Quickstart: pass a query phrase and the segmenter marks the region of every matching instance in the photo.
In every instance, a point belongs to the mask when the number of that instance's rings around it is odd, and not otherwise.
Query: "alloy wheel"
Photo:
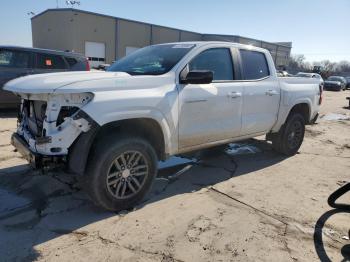
[[[108,191],[110,192],[112,196],[118,199],[126,199],[132,197],[138,193],[142,188],[145,182],[149,172],[149,167],[146,160],[145,156],[141,152],[137,151],[126,151],[115,158],[110,167],[106,179],[106,183]]]

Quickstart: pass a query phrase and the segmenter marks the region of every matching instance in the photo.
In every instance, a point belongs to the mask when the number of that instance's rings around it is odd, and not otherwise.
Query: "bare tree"
[[[348,61],[343,60],[336,64],[336,71],[342,74],[343,73],[349,73],[350,75],[350,62]]]
[[[311,71],[311,65],[310,63],[305,61],[305,56],[301,54],[302,55],[292,55],[289,60],[288,69],[289,72],[296,73],[302,71],[306,72]]]
[[[324,79],[331,75],[335,75],[350,76],[350,61],[344,60],[336,63],[329,60],[324,60],[317,62],[313,62],[311,63],[307,62],[305,56],[301,54],[296,55],[292,55],[289,60],[288,66],[288,70],[290,73],[305,72],[313,72],[320,73]]]

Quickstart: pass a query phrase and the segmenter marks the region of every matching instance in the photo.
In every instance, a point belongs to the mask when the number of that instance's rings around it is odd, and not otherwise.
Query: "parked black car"
[[[82,71],[91,70],[87,59],[83,55],[75,53],[42,49],[7,46],[0,46],[0,108],[16,107],[20,101],[13,93],[2,90],[3,85],[10,80],[19,77],[27,75],[45,73],[71,71]]]
[[[346,88],[346,84],[347,82],[345,78],[341,76],[331,76],[327,78],[328,79],[324,81],[324,87],[325,89],[338,91],[345,90]]]
[[[346,77],[347,85],[346,83],[346,88],[349,89],[350,89],[350,77]]]

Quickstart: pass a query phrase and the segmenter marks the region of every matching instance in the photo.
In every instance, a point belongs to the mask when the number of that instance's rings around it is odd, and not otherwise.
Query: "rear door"
[[[243,83],[235,81],[234,65],[230,48],[223,48],[210,48],[198,54],[188,65],[188,70],[204,70],[213,72],[213,82],[209,84],[191,84],[181,85],[179,91],[179,149],[205,144],[212,142],[228,139],[239,136],[241,127],[241,115],[242,101]]]
[[[36,74],[44,73],[63,72],[68,70],[68,65],[61,55],[54,54],[50,54],[38,52],[36,52],[35,55],[35,62],[36,60],[34,72]]]
[[[244,81],[244,94],[242,114],[242,135],[246,135],[269,131],[276,122],[280,101],[280,91],[279,84],[275,75],[271,72],[266,55],[262,52],[245,49],[240,49],[240,53],[243,77]]]
[[[13,49],[0,49],[0,106],[15,104],[19,103],[20,99],[11,92],[6,91],[2,89],[3,85],[7,82],[13,79],[33,73],[32,66],[32,60],[33,60],[31,52]]]

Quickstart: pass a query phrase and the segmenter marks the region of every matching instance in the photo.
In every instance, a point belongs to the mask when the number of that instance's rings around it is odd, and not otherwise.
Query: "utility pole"
[[[58,9],[59,8],[59,4],[58,0],[56,0],[56,8]]]

